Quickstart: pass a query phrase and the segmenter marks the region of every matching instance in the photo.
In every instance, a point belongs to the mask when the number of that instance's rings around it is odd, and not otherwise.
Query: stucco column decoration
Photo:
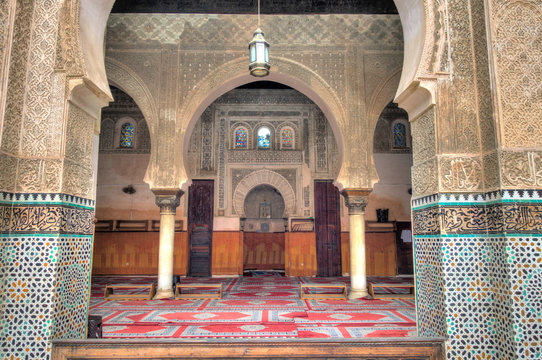
[[[341,192],[345,199],[349,217],[350,241],[350,266],[351,288],[349,296],[350,299],[360,298],[368,295],[367,287],[366,266],[365,226],[365,210],[371,189],[346,189]]]
[[[175,219],[176,209],[179,205],[183,191],[178,189],[152,189],[155,196],[155,203],[160,209],[160,236],[159,249],[158,272],[158,288],[154,299],[159,299],[170,298],[174,296],[172,287],[173,277],[174,241]]]

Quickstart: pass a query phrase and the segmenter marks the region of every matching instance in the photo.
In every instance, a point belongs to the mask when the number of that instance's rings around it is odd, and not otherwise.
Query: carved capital
[[[367,205],[370,193],[371,193],[372,189],[364,189],[348,188],[350,189],[345,189],[340,193],[344,196],[349,215],[358,215],[364,213],[366,205]]]
[[[169,214],[176,214],[176,209],[180,204],[180,199],[184,192],[179,189],[152,189],[152,191],[155,195],[155,201],[156,205],[160,208],[160,215]]]

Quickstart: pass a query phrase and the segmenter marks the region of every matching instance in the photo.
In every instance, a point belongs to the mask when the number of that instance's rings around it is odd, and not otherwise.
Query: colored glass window
[[[131,123],[126,123],[122,125],[120,135],[120,147],[125,148],[131,148],[133,147],[134,137],[134,127]]]
[[[281,142],[282,148],[293,148],[293,139],[294,133],[292,129],[290,128],[284,128],[281,133]]]
[[[235,148],[247,148],[247,132],[245,128],[240,128],[236,130],[235,135]]]
[[[270,128],[263,127],[258,130],[258,148],[270,148],[270,137],[271,133],[269,129]]]
[[[402,123],[396,123],[393,130],[394,134],[394,148],[405,148],[407,147],[406,134],[406,126]]]

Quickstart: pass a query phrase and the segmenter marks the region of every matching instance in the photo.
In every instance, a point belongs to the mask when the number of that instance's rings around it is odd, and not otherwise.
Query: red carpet
[[[155,277],[93,277],[90,308],[90,314],[103,316],[103,336],[111,338],[136,338],[140,337],[161,338],[277,338],[349,338],[372,337],[399,337],[416,336],[415,309],[413,300],[375,300],[368,298],[349,300],[300,300],[299,295],[299,283],[348,284],[349,278],[304,278],[286,277],[271,272],[267,275],[263,272],[251,272],[251,276],[236,278],[180,278],[183,284],[198,283],[223,284],[224,294],[222,300],[162,300],[140,301],[105,301],[102,296],[106,283],[123,284],[142,284],[156,282]],[[404,278],[379,278],[368,279],[379,283],[404,283]],[[399,288],[382,288],[382,292],[405,291]],[[141,290],[129,290],[137,293]]]

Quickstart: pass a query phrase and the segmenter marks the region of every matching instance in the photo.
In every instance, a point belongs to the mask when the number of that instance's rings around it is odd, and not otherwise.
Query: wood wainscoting
[[[236,231],[226,231],[218,232],[214,231],[213,236],[212,263],[212,275],[241,275],[243,271],[243,233]]]
[[[395,232],[366,232],[366,267],[367,275],[372,276],[393,276],[397,275],[396,245]],[[350,273],[350,260],[349,237],[349,233],[341,233],[342,267],[343,274]]]
[[[285,234],[285,272],[286,276],[316,276],[317,270],[316,245],[316,234],[313,232],[291,232]]]
[[[214,231],[213,236],[212,261],[212,275],[242,275],[244,260],[249,260],[247,264],[262,270],[284,268],[287,276],[317,276],[316,237],[315,232],[306,232],[270,233],[271,237],[276,236],[279,252],[273,250],[264,238],[263,244],[258,239],[261,233],[246,233],[235,231]],[[93,275],[153,275],[158,273],[159,232],[130,232],[114,231],[112,232],[96,232],[94,240]],[[393,276],[397,274],[396,247],[395,232],[366,232],[366,240],[367,274],[377,276]],[[174,275],[187,275],[188,245],[187,232],[175,232]],[[342,274],[350,273],[349,233],[345,232],[341,234]],[[262,250],[267,251],[263,265],[259,266],[255,261],[264,255],[257,253]],[[247,253],[247,247],[244,241],[248,234],[251,239],[248,249],[251,253]]]
[[[59,340],[52,340],[52,360],[137,359],[141,360],[154,359],[174,359],[179,360],[228,358],[235,359],[319,359],[367,360],[371,359],[392,360],[444,360],[444,339],[436,338],[381,339],[364,339],[337,341],[311,340],[301,341],[297,339],[281,341],[274,340],[264,341],[240,340],[222,341],[184,341],[180,339],[171,340],[147,339],[139,339],[121,340],[117,339]]]
[[[127,232],[115,231],[113,232],[96,232],[94,238],[92,269],[92,275],[150,275],[157,274],[158,268],[159,236],[159,232]],[[183,276],[187,274],[187,261],[188,251],[187,236],[186,232],[175,232],[174,269],[174,274]]]

